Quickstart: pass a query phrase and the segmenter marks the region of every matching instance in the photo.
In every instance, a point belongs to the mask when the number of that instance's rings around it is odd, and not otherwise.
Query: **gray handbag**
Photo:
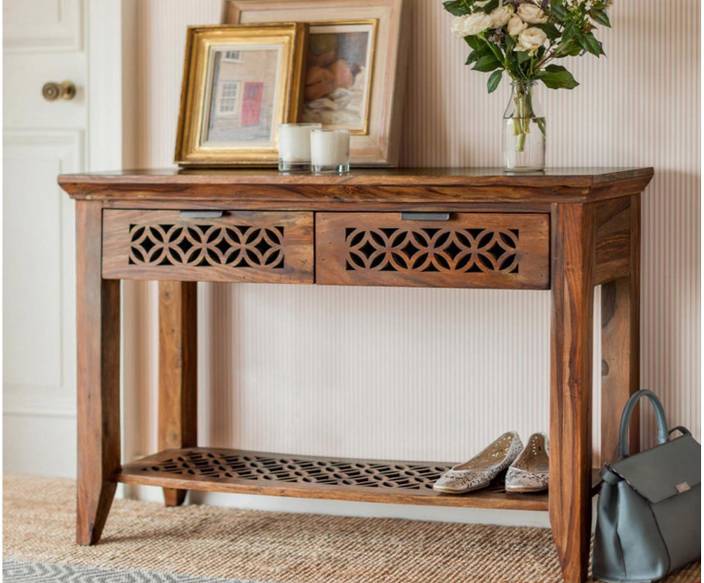
[[[700,445],[685,428],[677,427],[668,433],[664,409],[653,392],[642,390],[632,395],[622,413],[619,438],[619,460],[603,468],[601,489],[598,501],[593,563],[593,577],[610,582],[649,582],[661,579],[673,571],[700,557]],[[648,398],[654,406],[657,421],[658,445],[651,449],[628,457],[628,429],[631,415],[638,401],[642,397]],[[668,436],[677,430],[683,435],[668,441]]]

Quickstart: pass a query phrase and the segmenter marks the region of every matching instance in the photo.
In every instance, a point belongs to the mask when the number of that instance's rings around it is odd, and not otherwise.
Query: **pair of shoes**
[[[524,447],[517,432],[508,432],[499,437],[495,441],[466,463],[455,466],[443,474],[434,485],[433,489],[441,493],[462,494],[486,488],[499,474],[508,469],[505,480],[505,490],[510,493],[524,493],[545,491],[548,487],[548,454],[547,439],[544,434],[537,433],[530,436],[527,447]]]

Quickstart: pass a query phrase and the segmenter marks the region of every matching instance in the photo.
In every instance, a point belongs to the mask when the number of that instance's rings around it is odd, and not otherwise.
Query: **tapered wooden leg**
[[[639,387],[640,267],[640,200],[638,195],[631,198],[630,215],[630,274],[625,277],[603,284],[601,293],[602,331],[602,385],[601,436],[601,462],[606,463],[613,461],[616,457],[618,441],[618,431],[621,413],[628,399]],[[630,445],[632,453],[639,450],[639,416],[634,413],[630,428]]]
[[[94,544],[99,541],[116,489],[115,474],[120,470],[120,413],[119,384],[120,340],[120,289],[118,280],[103,280],[101,276],[101,233],[102,211],[100,202],[78,201],[76,207],[77,245],[77,395],[78,482],[77,487],[77,543],[84,545]]]
[[[549,511],[554,541],[557,547],[564,579],[567,583],[586,582],[589,552],[591,507],[591,404],[593,297],[592,271],[593,267],[593,224],[592,211],[588,205],[572,204],[559,204],[553,211],[553,230],[554,236],[552,282],[550,437],[550,474]]]
[[[159,282],[159,398],[158,441],[160,450],[175,448],[193,447],[197,445],[197,283]],[[166,506],[177,506],[183,504],[187,490],[164,488],[164,497]]]

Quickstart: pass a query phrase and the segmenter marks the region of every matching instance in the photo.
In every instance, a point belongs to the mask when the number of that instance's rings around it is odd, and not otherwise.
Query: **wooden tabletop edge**
[[[638,168],[619,168],[585,169],[581,175],[578,169],[553,169],[542,173],[520,174],[507,174],[495,169],[367,169],[361,169],[344,176],[284,175],[272,170],[249,170],[180,172],[175,170],[130,170],[114,172],[63,174],[58,176],[58,185],[73,197],[83,197],[93,192],[103,192],[111,186],[120,191],[165,187],[186,188],[205,184],[222,187],[235,186],[269,186],[290,187],[307,186],[330,187],[413,187],[417,188],[517,186],[527,188],[557,188],[581,190],[583,194],[588,194],[589,190],[629,180],[640,180],[645,188],[655,172],[652,167]]]

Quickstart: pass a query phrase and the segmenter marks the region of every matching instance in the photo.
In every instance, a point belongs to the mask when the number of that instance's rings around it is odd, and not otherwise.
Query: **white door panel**
[[[48,51],[55,50],[80,51],[82,46],[83,28],[83,0],[5,0],[3,4],[4,44],[6,48],[15,51]]]
[[[5,172],[3,241],[4,257],[3,271],[4,291],[3,299],[5,408],[9,411],[51,410],[72,411],[75,380],[74,351],[75,338],[74,325],[75,306],[74,281],[74,223],[73,202],[56,186],[56,176],[61,173],[78,171],[81,167],[82,151],[82,131],[59,132],[5,132],[4,155]]]
[[[71,128],[84,128],[86,121],[85,85],[86,71],[86,61],[83,54],[59,53],[41,55],[34,53],[6,53],[4,65],[3,108],[6,128],[38,128],[42,129]],[[76,97],[69,101],[58,99],[52,102],[46,101],[42,95],[42,88],[45,82],[51,81],[60,83],[66,80],[73,82],[77,89]]]
[[[73,202],[59,189],[56,181],[58,173],[84,171],[87,118],[86,96],[87,64],[84,36],[88,3],[80,0],[5,0],[3,4],[4,27],[3,280],[3,347],[4,369],[3,388],[5,469],[9,471],[71,474],[74,466],[75,430],[69,421],[75,414],[75,263]],[[46,101],[42,96],[42,87],[47,81],[62,82],[70,79],[79,90],[74,100]],[[17,427],[23,427],[22,435],[17,434]]]

